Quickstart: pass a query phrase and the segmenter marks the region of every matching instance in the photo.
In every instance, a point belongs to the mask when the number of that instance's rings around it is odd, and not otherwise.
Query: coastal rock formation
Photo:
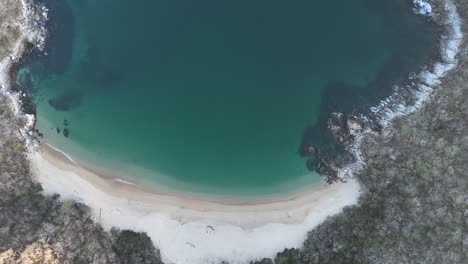
[[[431,100],[418,111],[410,115],[392,120],[391,130],[383,135],[369,133],[360,140],[362,158],[366,163],[366,169],[357,176],[364,190],[358,205],[344,209],[343,213],[332,217],[310,232],[301,249],[287,249],[277,255],[274,260],[264,259],[257,263],[468,263],[468,253],[467,207],[468,201],[468,107],[468,45],[465,39],[459,57],[460,66],[442,81],[435,90]],[[158,250],[154,247],[146,234],[115,230],[108,235],[93,219],[85,205],[71,201],[63,203],[59,201],[57,196],[47,197],[40,194],[41,186],[33,180],[25,150],[25,142],[19,131],[24,125],[16,118],[8,98],[0,97],[0,263],[161,263]],[[353,116],[348,116],[347,121],[341,120],[330,125],[339,142],[352,142],[363,128],[361,122]],[[9,52],[17,35],[14,30],[0,40],[0,58],[4,58]],[[468,19],[468,2],[461,0],[456,0],[458,11],[463,18]],[[14,11],[19,1],[0,1],[0,7],[7,7]],[[332,169],[334,164],[330,161],[325,160],[326,165]],[[468,33],[468,26],[464,23],[463,31]]]
[[[8,106],[9,102],[6,98],[0,96],[0,175],[0,238],[0,259],[5,263],[40,263],[44,260],[57,260],[61,263],[72,263],[80,260],[84,262],[107,263],[117,259],[111,248],[112,244],[107,234],[103,232],[101,228],[92,222],[88,209],[74,205],[73,201],[64,204],[58,201],[58,196],[46,197],[41,194],[41,186],[33,180],[23,143],[20,139],[17,132],[18,128],[15,117]]]
[[[155,248],[146,234],[124,231],[113,230],[112,237],[102,229],[99,224],[94,223],[90,211],[85,205],[71,201],[63,203],[59,201],[59,196],[46,197],[41,194],[42,187],[33,178],[25,151],[24,142],[17,131],[20,127],[11,109],[9,100],[0,96],[0,225],[0,263],[160,263],[159,253]]]
[[[2,28],[0,32],[0,60],[8,63],[0,65],[2,93],[0,95],[0,263],[158,263],[159,254],[145,234],[137,233],[130,231],[113,231],[112,237],[101,228],[99,224],[94,223],[87,207],[81,204],[71,201],[63,203],[59,201],[58,196],[47,197],[41,194],[42,188],[33,178],[26,152],[26,146],[30,143],[29,138],[30,133],[24,133],[25,119],[19,117],[13,101],[5,96],[15,96],[7,90],[6,74],[9,74],[10,64],[8,56],[17,46],[18,40],[22,39],[22,35],[27,23],[33,23],[35,27],[40,27],[41,17],[47,16],[47,11],[44,7],[28,6],[27,13],[34,18],[28,21],[22,19],[22,10],[26,2],[14,0],[2,0],[0,4],[0,24]],[[33,40],[39,49],[44,36],[39,34],[27,40]]]
[[[461,48],[460,66],[441,81],[435,89],[431,100],[415,113],[393,120],[390,133],[386,135],[368,134],[362,141],[362,152],[367,168],[357,176],[362,187],[366,190],[361,197],[358,205],[346,208],[342,214],[332,217],[310,232],[306,241],[301,249],[288,249],[278,254],[275,263],[468,263],[467,242],[468,167],[467,163],[468,143],[468,86],[468,44],[466,39]],[[458,11],[463,18],[468,18],[468,2],[456,1]],[[468,30],[466,22],[463,26],[464,33]]]
[[[432,60],[428,65],[424,65],[419,73],[412,73],[407,84],[394,86],[392,94],[384,99],[377,105],[370,108],[371,114],[367,116],[360,114],[359,117],[350,114],[345,120],[343,113],[333,113],[328,122],[328,127],[337,145],[344,148],[335,148],[330,156],[329,152],[321,153],[321,162],[317,172],[327,177],[327,182],[332,183],[340,180],[344,182],[364,170],[366,165],[363,159],[361,142],[365,137],[380,134],[385,137],[393,131],[391,125],[393,119],[410,114],[419,110],[430,97],[437,85],[441,83],[446,74],[457,67],[459,61],[457,57],[463,37],[461,19],[457,11],[457,7],[452,0],[436,1],[426,1],[414,0],[415,13],[426,16],[432,20],[441,27],[440,44],[440,55]]]
[[[331,184],[340,181],[346,182],[348,177],[339,176],[339,172],[344,165],[356,163],[358,158],[352,152],[350,149],[354,146],[355,139],[363,133],[366,124],[362,118],[350,114],[345,118],[342,113],[333,113],[328,122],[328,127],[337,145],[341,147],[340,149],[332,154],[326,152],[321,154],[319,164],[317,171],[319,173],[327,178],[327,183]]]

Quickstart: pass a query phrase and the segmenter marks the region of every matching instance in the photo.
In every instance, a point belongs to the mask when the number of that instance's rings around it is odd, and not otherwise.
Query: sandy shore
[[[95,220],[99,222],[107,229],[115,227],[147,232],[161,252],[164,261],[168,263],[209,263],[224,260],[233,263],[242,263],[265,257],[273,257],[277,252],[289,247],[300,247],[306,238],[306,233],[329,216],[340,212],[343,207],[356,203],[359,195],[359,184],[353,180],[345,184],[324,185],[285,200],[257,203],[250,202],[232,203],[224,203],[150,192],[136,186],[101,177],[70,161],[65,156],[44,144],[39,151],[31,154],[32,165],[37,179],[42,185],[46,194],[59,193],[63,199],[73,199],[86,204],[92,209]]]
[[[58,193],[65,199],[73,199],[89,205],[93,212],[95,220],[99,222],[108,230],[111,226],[147,232],[161,252],[163,259],[166,263],[217,263],[222,260],[232,263],[242,263],[265,257],[271,257],[285,248],[300,247],[304,240],[307,232],[331,215],[340,212],[344,206],[356,203],[359,195],[359,185],[354,179],[345,184],[337,184],[321,187],[288,199],[257,204],[245,202],[237,204],[218,203],[205,200],[189,199],[175,195],[151,193],[133,185],[103,178],[71,162],[46,146],[42,146],[40,151],[30,154],[33,168],[37,179],[42,185],[46,194]],[[444,64],[439,63],[435,65],[434,72],[422,72],[420,78],[424,81],[417,106],[421,105],[427,93],[426,84],[436,83],[448,71],[457,65],[455,58],[462,37],[460,31],[460,21],[452,1],[446,1],[447,23],[448,32],[442,43]],[[0,72],[0,80],[10,80],[6,77],[11,61],[5,61],[0,68],[5,69]],[[395,113],[401,114],[383,105],[384,120],[391,120]],[[0,85],[9,93],[8,83],[4,81]],[[405,107],[403,113],[410,112]]]

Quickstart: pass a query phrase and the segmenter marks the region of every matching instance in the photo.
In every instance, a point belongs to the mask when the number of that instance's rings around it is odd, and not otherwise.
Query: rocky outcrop
[[[26,145],[31,142],[25,127],[28,120],[18,109],[18,95],[10,91],[8,76],[13,62],[17,61],[22,52],[24,41],[31,41],[40,49],[45,36],[40,23],[47,16],[47,9],[40,6],[24,6],[28,1],[10,0],[1,0],[0,5],[0,60],[2,62],[0,66],[0,167],[0,263],[140,263],[160,263],[159,254],[145,234],[128,231],[113,231],[112,237],[97,224],[93,222],[88,208],[72,201],[61,203],[56,195],[49,197],[41,194],[41,186],[34,180],[26,154]],[[29,19],[23,17],[25,8]],[[40,28],[37,31],[28,28]],[[16,56],[11,57],[12,51]]]
[[[9,106],[9,100],[0,96],[0,221],[0,263],[161,263],[159,254],[146,234],[129,231],[123,231],[113,230],[112,236],[103,230],[101,226],[93,222],[91,214],[86,206],[72,201],[61,203],[58,196],[47,197],[41,194],[41,187],[33,178],[25,152],[24,143],[18,132],[19,126],[16,119]]]
[[[384,134],[368,134],[361,139],[361,156],[367,167],[357,177],[364,191],[357,205],[345,209],[342,214],[330,218],[309,233],[306,241],[301,249],[288,249],[278,254],[275,263],[468,263],[468,221],[468,91],[468,42],[465,38],[458,58],[460,65],[440,82],[435,88],[431,99],[420,110],[409,115],[395,118],[391,124],[391,130]],[[459,0],[455,3],[462,18],[468,19],[468,2]],[[463,23],[463,31],[468,33],[468,23]],[[342,131],[341,126],[332,130]]]
[[[391,131],[384,135],[369,133],[362,137],[358,137],[367,126],[354,116],[338,116],[329,125],[337,142],[343,146],[359,140],[360,144],[359,158],[366,163],[365,169],[357,176],[364,190],[358,205],[344,209],[343,213],[330,218],[308,234],[307,239],[301,249],[288,249],[278,254],[274,260],[262,259],[259,263],[468,263],[468,224],[467,220],[468,188],[468,99],[468,45],[464,42],[459,57],[460,67],[442,80],[441,84],[435,88],[433,99],[422,107],[420,111],[392,120]],[[88,209],[81,204],[71,202],[61,203],[56,196],[48,197],[41,195],[41,186],[33,180],[19,131],[23,124],[18,123],[7,99],[0,97],[0,263],[161,263],[158,250],[154,248],[147,235],[130,231],[113,230],[110,235],[92,221]],[[16,34],[14,29],[12,34],[2,38],[0,57],[4,56]],[[468,19],[468,2],[461,0],[455,1],[461,16]],[[321,166],[327,170],[337,170],[336,162],[328,159],[320,159]],[[351,159],[356,162],[356,155],[343,157],[344,161]],[[0,3],[19,3],[12,0],[7,0]],[[468,32],[467,24],[463,24],[464,31]]]
[[[339,171],[342,171],[344,166],[351,164],[357,164],[361,166],[361,159],[360,154],[356,154],[353,149],[356,145],[360,148],[360,144],[355,141],[359,141],[365,129],[372,131],[369,127],[369,123],[365,122],[363,118],[348,114],[345,118],[342,113],[333,113],[331,118],[328,121],[328,127],[335,141],[335,144],[341,147],[341,151],[336,151],[332,154],[327,152],[321,153],[317,172],[326,177],[327,183],[331,184],[340,181],[346,182],[350,176],[346,175],[341,175]],[[356,149],[359,153],[360,149]]]

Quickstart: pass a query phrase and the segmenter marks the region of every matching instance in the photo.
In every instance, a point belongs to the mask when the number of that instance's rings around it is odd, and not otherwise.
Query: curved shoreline
[[[358,201],[360,187],[356,180],[325,186],[288,199],[263,203],[229,203],[197,200],[168,194],[159,194],[147,192],[135,186],[103,178],[73,164],[66,159],[41,148],[41,152],[33,152],[30,157],[36,178],[42,185],[45,194],[60,194],[63,200],[75,200],[90,207],[95,221],[103,225],[106,230],[115,227],[137,231],[146,232],[161,251],[163,259],[169,263],[204,263],[208,260],[219,262],[226,260],[232,263],[244,263],[265,257],[273,257],[277,252],[289,247],[300,247],[305,239],[307,232],[324,221],[327,217],[339,213],[346,206],[354,204]],[[179,254],[183,249],[184,255]],[[242,255],[235,253],[240,251]],[[282,239],[271,239],[277,237]]]
[[[108,177],[99,174],[89,169],[71,161],[60,151],[48,145],[44,145],[40,147],[38,152],[31,153],[30,156],[33,161],[42,160],[32,164],[37,173],[40,183],[43,176],[47,176],[41,170],[42,166],[41,162],[47,163],[67,174],[73,173],[82,178],[99,190],[104,191],[113,195],[123,193],[129,196],[117,196],[120,197],[126,197],[143,202],[159,202],[167,198],[168,205],[182,207],[191,210],[204,210],[210,206],[224,206],[228,210],[244,209],[251,206],[254,206],[261,210],[280,207],[284,206],[291,210],[297,209],[318,197],[317,193],[334,195],[337,196],[341,193],[333,193],[339,190],[344,191],[344,187],[338,188],[334,185],[322,184],[314,188],[310,188],[306,191],[301,192],[282,198],[268,198],[256,200],[218,199],[209,197],[195,197],[190,195],[176,194],[170,191],[166,192],[159,192],[149,188],[130,182],[116,178]],[[346,188],[346,191],[352,191],[356,196],[359,192],[356,181],[352,181],[353,188]],[[68,197],[69,192],[57,189],[56,193],[63,194]],[[48,174],[47,178],[56,177],[60,182],[60,176]],[[343,186],[347,186],[344,183],[336,185]],[[282,218],[276,221],[281,222]]]
[[[33,137],[33,131],[35,123],[35,116],[30,114],[26,114],[22,112],[22,97],[27,95],[12,91],[11,82],[11,73],[15,64],[19,63],[27,51],[27,44],[32,44],[39,50],[43,50],[47,32],[43,24],[47,19],[48,9],[44,6],[36,6],[30,2],[32,0],[21,0],[22,12],[21,17],[16,19],[17,25],[20,29],[20,34],[12,49],[11,53],[0,61],[0,95],[4,96],[10,100],[12,110],[20,124],[19,133],[25,142],[26,145],[30,150],[36,143]]]
[[[167,185],[139,179],[135,173],[135,177],[129,174],[120,174],[117,172],[94,166],[76,159],[69,154],[54,146],[44,141],[43,140],[38,148],[40,153],[44,153],[56,160],[67,163],[71,166],[84,170],[108,181],[113,181],[118,183],[132,186],[141,191],[159,195],[173,195],[188,200],[206,201],[224,204],[262,204],[274,202],[288,201],[304,194],[329,186],[324,181],[308,183],[300,180],[312,176],[307,174],[296,182],[275,186],[274,191],[269,191],[265,194],[264,189],[252,189],[250,193],[246,194],[236,192],[235,194],[227,193],[220,194],[213,191],[204,192],[195,186],[189,185],[182,182],[177,182],[172,185]]]
[[[170,263],[199,263],[227,261],[231,263],[243,263],[265,257],[272,257],[278,252],[287,247],[300,247],[306,237],[307,232],[330,216],[339,213],[346,205],[356,204],[359,194],[359,185],[355,182],[330,186],[308,192],[283,201],[227,204],[182,197],[175,195],[159,195],[142,191],[134,186],[113,180],[107,180],[64,160],[39,150],[45,146],[37,146],[32,134],[34,119],[29,125],[22,128],[26,133],[21,134],[30,151],[29,155],[35,179],[43,185],[44,194],[60,194],[64,200],[77,200],[88,205],[93,210],[94,220],[100,223],[108,230],[112,227],[146,232],[152,238],[153,242],[162,252],[163,260]],[[16,106],[20,106],[20,101],[17,93],[10,92],[10,87],[3,87]],[[23,38],[17,42],[20,47],[30,40]],[[19,107],[15,113],[19,119],[23,116]],[[25,53],[23,49],[15,49],[18,54]],[[9,74],[5,74],[5,80],[9,80]],[[282,239],[271,239],[272,235]],[[184,250],[184,255],[180,256],[180,250]],[[241,256],[235,252],[242,252]]]
[[[305,213],[313,214],[310,209],[302,208],[292,214],[288,213],[289,206],[288,201],[266,206],[262,211],[257,207],[247,205],[237,206],[239,211],[231,212],[232,208],[227,212],[221,210],[220,214],[212,215],[208,223],[214,225],[216,231],[212,233],[212,226],[199,220],[206,219],[206,214],[214,211],[207,207],[215,206],[211,203],[204,205],[197,204],[197,212],[187,210],[187,215],[180,211],[186,210],[185,201],[181,204],[169,206],[157,212],[166,212],[166,216],[159,213],[154,213],[154,208],[147,207],[131,196],[125,200],[122,195],[135,194],[135,189],[128,192],[120,190],[128,184],[113,184],[108,182],[96,175],[90,175],[96,180],[84,180],[74,172],[72,168],[64,162],[48,160],[44,153],[34,152],[31,157],[37,169],[43,171],[37,175],[39,180],[43,185],[46,193],[61,193],[66,198],[81,199],[95,209],[96,219],[108,228],[115,222],[119,227],[148,232],[153,239],[163,252],[163,256],[170,260],[185,263],[201,262],[206,259],[219,260],[226,256],[232,256],[237,257],[235,250],[245,249],[247,258],[237,260],[243,262],[258,258],[258,256],[271,256],[285,247],[300,247],[306,232],[322,221],[330,214],[338,213],[341,209],[332,208],[324,209],[318,209],[320,216],[315,215],[316,219],[310,219]],[[411,111],[396,104],[393,109],[385,107],[385,122],[390,122],[395,116],[402,115],[415,111],[428,99],[432,89],[426,84],[421,85],[420,93],[415,94],[421,99]],[[427,83],[440,73],[447,73],[439,66],[434,66],[434,71],[421,73],[420,78]],[[219,244],[219,240],[213,240],[214,234],[222,238],[232,236],[229,249],[235,252],[228,252]],[[448,42],[441,47],[451,50],[446,57],[454,59],[457,54],[453,52],[453,43]],[[304,200],[293,198],[299,205],[303,202],[310,203],[324,204],[313,197]],[[359,172],[359,167],[348,167],[345,176]],[[276,235],[281,237],[284,243],[272,245],[268,243],[279,243],[270,239]],[[263,235],[262,241],[242,240],[241,235],[246,239],[254,239],[255,234]],[[266,218],[265,213],[271,213],[270,218],[263,223],[258,223],[259,216]],[[189,253],[184,260],[179,258],[181,247]],[[280,221],[274,218],[282,220],[281,225],[283,232],[277,232],[278,224],[265,224]],[[164,197],[150,198],[144,194],[145,199],[161,202]],[[349,148],[355,151],[360,157],[360,148],[359,144]],[[218,256],[206,255],[208,250],[217,251]],[[268,245],[269,249],[260,249],[256,248],[259,244]],[[357,201],[357,196],[347,201],[350,205]],[[204,255],[201,257],[199,245],[204,246]],[[99,208],[107,203],[107,207],[104,211],[104,215]],[[123,212],[114,206],[120,206],[126,209],[128,213]],[[329,188],[346,185],[340,183],[333,185]],[[238,214],[251,213],[251,218]],[[153,230],[155,221],[159,225],[157,230]],[[355,184],[359,187],[355,181],[351,180],[347,185]],[[299,227],[299,222],[308,224]],[[330,194],[329,199],[337,198]],[[163,237],[165,241],[156,240]],[[108,186],[100,186],[105,182]],[[177,238],[179,244],[173,242]],[[444,3],[454,3],[448,0]],[[63,175],[71,176],[66,179]],[[81,193],[75,191],[80,188]],[[196,243],[192,239],[199,239]],[[182,235],[182,231],[188,232]],[[211,244],[203,240],[209,240]],[[134,208],[138,209],[137,213]]]
[[[379,134],[385,137],[392,133],[391,122],[396,118],[414,113],[422,108],[426,102],[430,100],[435,87],[439,86],[442,80],[447,74],[458,66],[458,61],[457,57],[463,38],[463,34],[461,28],[461,19],[457,11],[457,7],[452,0],[413,0],[415,7],[415,13],[431,17],[435,22],[446,31],[441,34],[440,41],[440,53],[436,61],[430,64],[414,76],[411,84],[404,87],[394,86],[392,94],[370,109],[372,113],[371,120],[379,124],[381,131],[377,132],[370,123],[368,118],[364,116],[356,117],[347,120],[346,129],[348,133],[353,139],[349,144],[345,145],[346,149],[354,158],[354,162],[331,167],[337,178],[344,182],[349,179],[360,173],[365,169],[366,165],[363,157],[361,143],[366,134]],[[331,124],[329,129],[333,131],[333,124]],[[336,114],[343,115],[341,112]],[[436,5],[434,9],[432,5]]]

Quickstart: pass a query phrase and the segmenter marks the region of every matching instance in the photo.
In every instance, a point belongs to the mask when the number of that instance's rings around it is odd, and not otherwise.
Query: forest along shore
[[[329,216],[339,213],[344,207],[356,203],[360,188],[355,179],[348,182],[321,186],[288,199],[275,201],[263,201],[259,203],[244,201],[231,201],[227,203],[189,198],[168,193],[160,194],[145,191],[137,186],[121,183],[110,178],[106,179],[69,161],[66,157],[46,146],[41,146],[41,152],[32,153],[31,159],[36,179],[42,184],[45,194],[59,193],[63,199],[72,199],[89,206],[94,213],[94,219],[108,229],[114,226],[125,229],[140,230],[148,233],[162,253],[163,259],[170,261],[178,259],[184,263],[200,263],[209,258],[236,260],[240,258],[231,252],[238,250],[243,252],[242,261],[246,261],[267,256],[273,257],[276,252],[288,247],[300,247],[307,232],[322,222]],[[272,233],[282,237],[282,240],[271,240]],[[183,249],[187,253],[182,261],[179,252]],[[197,248],[187,247],[187,240]],[[262,251],[254,245],[264,244]],[[171,240],[161,240],[160,237],[171,237]],[[223,247],[216,251],[212,248]]]
[[[390,214],[381,215],[386,222],[380,222],[375,217],[371,219],[386,232],[385,238],[391,237],[395,230],[402,230],[391,226],[385,226],[393,221],[387,218],[394,214],[407,220],[396,225],[402,228],[410,228],[405,223],[416,222],[422,224],[431,230],[459,227],[457,213],[443,204],[438,208],[445,208],[442,219],[436,214],[432,214],[434,208],[425,206],[441,202],[433,195],[440,194],[451,198],[453,208],[459,208],[459,201],[463,201],[459,191],[466,187],[466,178],[462,178],[466,170],[462,155],[467,152],[466,139],[466,115],[468,107],[463,100],[468,89],[466,85],[467,49],[466,42],[462,42],[459,69],[453,71],[440,83],[427,105],[413,115],[395,120],[391,135],[385,138],[374,135],[364,138],[362,155],[367,164],[366,170],[358,179],[364,187],[365,195],[361,199],[359,205],[349,209],[321,225],[310,233],[302,251],[285,251],[276,257],[286,259],[296,259],[298,264],[315,255],[323,260],[337,255],[320,246],[328,244],[319,240],[329,238],[335,241],[340,238],[355,241],[342,236],[348,234],[347,230],[355,234],[360,227],[361,218],[368,215],[369,198],[375,201],[382,201],[381,208]],[[82,260],[90,261],[97,257],[104,263],[116,260],[116,253],[111,250],[112,243],[105,233],[95,231],[93,224],[83,220],[97,214],[89,214],[78,206],[58,202],[56,198],[45,197],[38,193],[41,187],[31,179],[28,163],[22,152],[24,148],[18,132],[22,125],[15,117],[15,113],[10,108],[11,104],[2,95],[1,102],[2,111],[0,128],[1,158],[1,191],[2,222],[11,227],[3,230],[8,230],[9,234],[2,234],[0,258],[18,259],[38,249],[45,253],[38,257],[54,259],[58,262],[73,255],[72,251],[64,250],[62,242],[53,239],[43,240],[39,239],[45,234],[49,237],[66,237],[73,249],[84,243],[97,247],[79,250]],[[463,263],[463,247],[460,254],[458,248],[464,244],[459,242],[457,237],[448,237],[441,242],[448,248],[441,251],[432,244],[422,243],[419,240],[432,241],[432,234],[424,228],[420,228],[418,232],[420,236],[418,241],[409,238],[387,245],[385,255],[381,256],[374,243],[360,245],[362,250],[350,257],[366,259],[373,257],[409,261],[414,257],[419,260],[423,255],[435,261],[437,259],[454,263]],[[419,216],[424,216],[426,220],[407,212],[397,199],[411,190],[411,201],[418,199],[412,205]],[[39,223],[51,221],[48,229],[33,230],[29,224],[23,224],[21,229],[15,228],[13,223],[16,218],[18,223]],[[468,18],[467,4],[462,1],[455,2],[463,18]],[[397,188],[402,180],[398,175],[406,175],[409,168],[413,172],[408,176],[413,181],[405,182],[406,189]],[[436,180],[440,183],[431,187],[420,185],[419,178],[426,180]],[[380,237],[382,232],[374,228],[366,228],[371,232],[363,237]],[[339,250],[345,252],[341,257],[352,251],[353,245],[342,245]],[[444,17],[444,1],[433,1],[438,3],[440,17]],[[329,227],[333,227],[344,232],[324,232],[329,236],[318,236]],[[60,229],[68,224],[63,217],[71,218],[74,229]],[[422,158],[436,160],[433,166],[425,164]],[[434,228],[437,219],[448,224]],[[401,251],[401,248],[413,248],[411,255]],[[372,195],[390,195],[383,201]],[[18,212],[13,209],[18,207],[31,209],[24,212]],[[111,212],[116,219],[122,214],[118,210]],[[205,226],[201,232],[210,232],[211,228]],[[12,1],[8,7],[17,6],[17,1]],[[419,148],[425,148],[423,153],[414,153]],[[189,242],[184,246],[195,248],[193,243]],[[391,189],[384,187],[392,183],[395,188]],[[59,218],[52,221],[54,211]],[[445,185],[450,186],[450,193],[446,192]],[[463,32],[466,32],[466,24],[462,23]],[[255,256],[250,255],[245,257],[254,260]],[[158,236],[164,238],[169,234],[165,233]],[[77,235],[77,230],[87,235]],[[447,174],[451,177],[436,178]],[[416,242],[421,245],[425,248],[418,248]],[[401,162],[408,159],[411,164]],[[457,234],[449,230],[446,234]],[[439,251],[438,257],[431,255]],[[401,166],[395,167],[397,160]],[[373,210],[378,215],[383,212]],[[25,229],[28,239],[24,238]],[[42,218],[46,214],[51,218]],[[315,245],[312,253],[308,252]],[[446,153],[441,157],[440,151]],[[133,203],[129,198],[127,204]],[[376,149],[376,144],[382,147]]]

